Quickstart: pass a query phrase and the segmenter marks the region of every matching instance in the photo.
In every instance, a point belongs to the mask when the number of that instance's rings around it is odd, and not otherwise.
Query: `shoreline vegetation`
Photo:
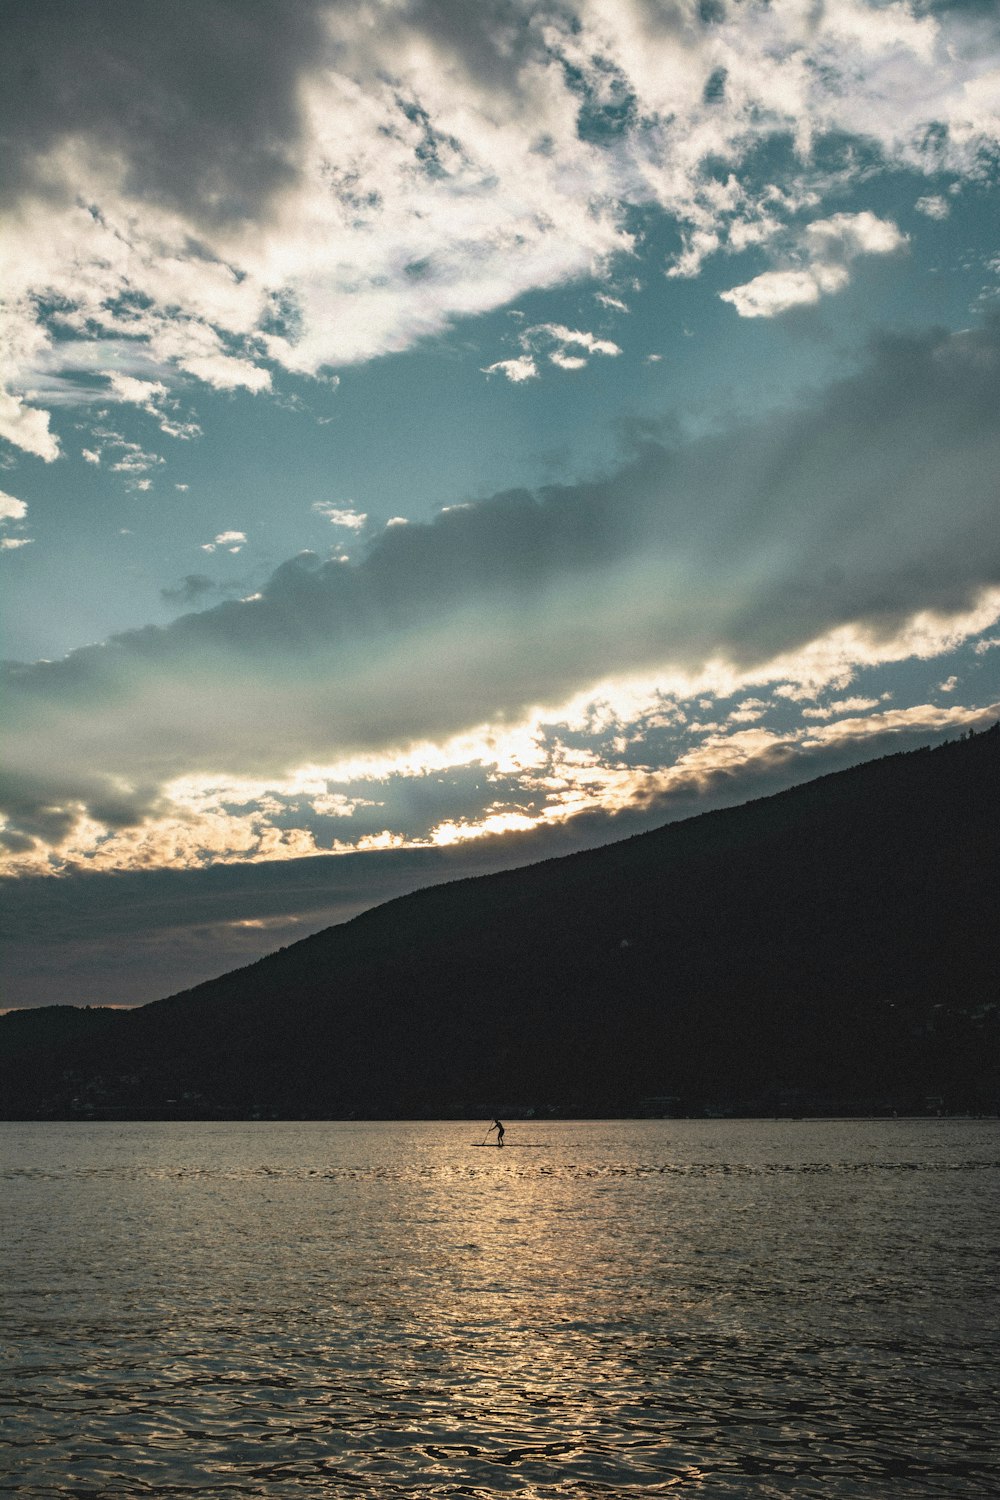
[[[1000,936],[995,897],[1000,869],[1000,726],[937,747],[885,757],[732,810],[709,813],[598,849],[496,874],[418,890],[182,994],[133,1009],[54,1006],[0,1015],[0,1120],[404,1120],[646,1118],[994,1117],[1000,1107]]]

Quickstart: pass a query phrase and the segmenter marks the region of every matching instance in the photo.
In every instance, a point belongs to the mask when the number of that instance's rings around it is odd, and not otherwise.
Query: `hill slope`
[[[479,1115],[526,1106],[568,1113],[633,1111],[645,1096],[677,1095],[683,1108],[914,1108],[939,1095],[945,1107],[995,1108],[1000,1089],[1000,936],[996,897],[1000,850],[1000,728],[938,748],[888,757],[739,808],[704,815],[598,850],[411,894],[173,998],[117,1014],[58,1007],[0,1018],[0,1114],[7,1118],[89,1115]]]

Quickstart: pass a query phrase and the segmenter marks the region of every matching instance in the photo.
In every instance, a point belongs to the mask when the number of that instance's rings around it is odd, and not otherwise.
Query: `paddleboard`
[[[506,1149],[545,1149],[549,1143],[505,1142],[503,1147],[498,1148],[496,1141],[492,1142],[479,1142],[471,1143],[471,1145],[477,1148]]]

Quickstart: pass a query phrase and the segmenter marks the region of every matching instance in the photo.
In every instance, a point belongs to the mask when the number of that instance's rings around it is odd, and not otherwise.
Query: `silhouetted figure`
[[[504,1139],[505,1129],[502,1123],[497,1118],[486,1134],[492,1133],[494,1129],[497,1131],[497,1143],[498,1147],[502,1147],[504,1143]]]

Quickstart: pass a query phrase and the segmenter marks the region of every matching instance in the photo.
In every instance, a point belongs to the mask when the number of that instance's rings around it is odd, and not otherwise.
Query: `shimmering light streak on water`
[[[1000,1333],[995,1212],[1000,1198],[1000,1126],[995,1122],[710,1122],[512,1123],[507,1142],[543,1142],[542,1149],[472,1149],[485,1124],[102,1124],[1,1126],[3,1409],[0,1493],[33,1497],[231,1496],[606,1497],[664,1494],[704,1497],[992,1496],[1000,1492],[1000,1458],[994,1400]]]

